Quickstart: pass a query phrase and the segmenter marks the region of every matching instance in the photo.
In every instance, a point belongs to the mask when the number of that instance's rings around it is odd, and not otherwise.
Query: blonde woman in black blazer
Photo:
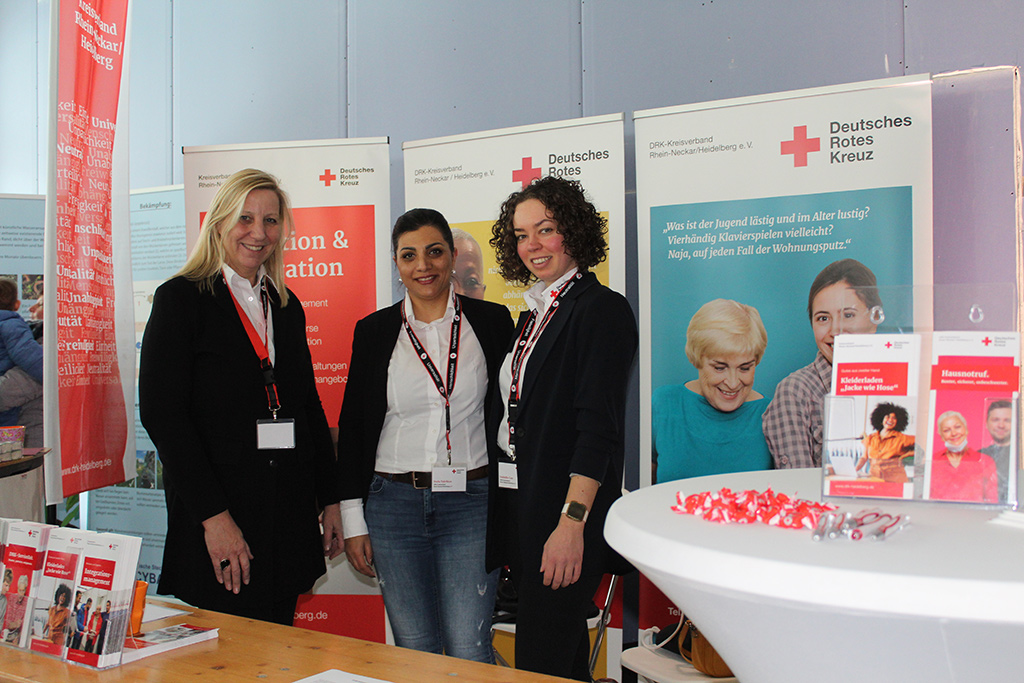
[[[600,284],[589,269],[604,260],[606,223],[575,182],[547,176],[509,197],[503,205],[490,242],[496,249],[501,276],[524,285],[536,281],[525,297],[532,310],[521,314],[513,342],[499,374],[499,389],[490,416],[492,502],[488,544],[488,567],[510,565],[519,595],[516,637],[516,667],[543,673],[589,681],[586,612],[604,572],[622,572],[629,567],[604,541],[603,528],[608,507],[620,496],[624,455],[624,418],[628,379],[638,343],[634,316],[626,298]]]
[[[360,320],[355,329],[349,375],[339,423],[338,457],[340,468],[346,555],[355,570],[378,579],[397,646],[492,663],[490,632],[498,572],[485,569],[488,458],[484,419],[492,382],[512,333],[512,319],[506,307],[454,294],[451,274],[456,253],[450,228],[439,211],[415,208],[397,219],[392,236],[393,256],[407,294],[402,301]],[[445,464],[450,455],[452,466],[465,468],[465,491],[442,490],[432,478],[434,467]],[[458,339],[455,387],[450,399],[450,454],[441,389],[447,391],[452,336]],[[438,374],[440,390],[419,354],[423,351]]]
[[[159,592],[174,595],[194,605],[218,611],[291,625],[297,596],[307,591],[325,571],[324,555],[337,556],[342,551],[337,474],[329,428],[316,389],[301,303],[283,285],[282,248],[292,227],[288,199],[273,176],[250,168],[229,177],[218,191],[203,222],[198,244],[180,274],[158,287],[141,348],[139,389],[140,415],[163,464],[168,522]],[[245,324],[261,328],[260,342],[274,349],[271,360],[282,420],[292,420],[293,448],[261,450],[257,441],[257,420],[272,419],[264,371]],[[323,511],[323,533],[317,517]]]

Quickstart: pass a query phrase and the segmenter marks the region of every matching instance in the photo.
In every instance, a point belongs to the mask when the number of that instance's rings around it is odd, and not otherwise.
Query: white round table
[[[685,495],[729,487],[735,491],[767,488],[801,498],[821,500],[820,469],[739,473],[668,482],[632,492],[614,504],[605,523],[605,537],[688,615],[716,647],[742,683],[859,683],[887,681],[1024,681],[1024,530],[988,523],[999,511],[940,504],[852,499],[836,499],[843,512],[874,508],[911,516],[912,525],[884,541],[812,541],[811,532],[758,525],[719,524],[671,511],[678,491]]]

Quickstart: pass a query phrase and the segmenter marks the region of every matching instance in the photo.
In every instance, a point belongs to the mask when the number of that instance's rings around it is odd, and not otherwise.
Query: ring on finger
[[[228,568],[230,565],[230,560],[226,559],[222,559],[220,562],[220,567],[222,570]]]

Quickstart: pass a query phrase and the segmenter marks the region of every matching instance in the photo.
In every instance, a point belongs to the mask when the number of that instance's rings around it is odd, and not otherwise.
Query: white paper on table
[[[389,681],[367,677],[335,669],[331,669],[296,681],[293,683],[392,683]]]
[[[144,612],[143,623],[146,623],[174,616],[189,614],[184,610],[172,608],[147,602]]]

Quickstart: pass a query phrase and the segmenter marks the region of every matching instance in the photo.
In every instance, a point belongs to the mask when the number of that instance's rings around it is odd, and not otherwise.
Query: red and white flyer
[[[824,460],[823,495],[830,496],[896,498],[911,499],[914,493],[915,455],[919,438],[917,412],[920,372],[921,338],[916,334],[837,335],[834,345],[832,394],[826,398],[826,414],[823,452]]]
[[[51,527],[45,524],[23,521],[9,523],[7,534],[7,541],[4,552],[4,571],[10,570],[12,575],[3,622],[0,626],[0,636],[4,643],[18,647],[26,647],[28,640],[31,597],[32,588],[39,581],[42,571],[45,550]]]
[[[31,589],[31,615],[25,615],[31,626],[29,642],[30,649],[62,658],[74,632],[76,603],[74,597],[80,557],[85,547],[85,540],[92,532],[69,528],[52,528],[49,535],[40,579]]]
[[[1016,487],[1019,466],[1017,414],[1020,376],[1020,334],[1015,332],[935,332],[933,343],[928,425],[933,445],[926,453],[925,482],[923,493],[924,499],[987,504],[1011,505],[1017,502]]]
[[[84,627],[77,643],[72,642],[67,651],[67,660],[99,668],[104,668],[119,664],[127,629],[130,604],[141,542],[140,538],[110,533],[101,533],[89,537],[81,557],[81,571],[76,593],[80,600]]]

